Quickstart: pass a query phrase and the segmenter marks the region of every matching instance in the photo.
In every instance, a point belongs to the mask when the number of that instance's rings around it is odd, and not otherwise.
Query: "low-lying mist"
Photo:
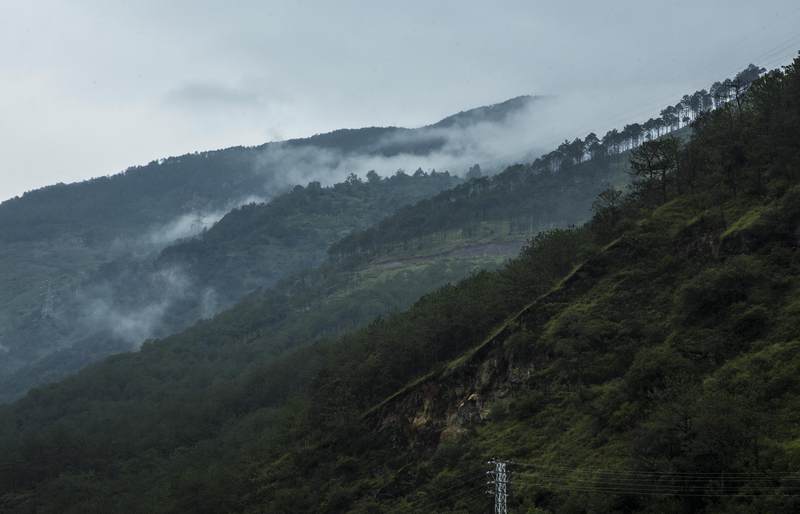
[[[144,340],[161,335],[169,309],[178,302],[186,299],[192,290],[192,281],[184,271],[178,267],[135,273],[124,272],[100,283],[92,284],[76,292],[74,299],[78,308],[79,315],[78,319],[84,333],[101,333],[123,341],[129,345],[131,349],[137,349]]]
[[[254,168],[259,173],[277,173],[285,184],[304,184],[313,180],[328,185],[341,181],[351,172],[362,177],[371,169],[383,176],[390,175],[401,169],[409,173],[418,168],[431,169],[462,175],[477,162],[483,169],[496,171],[508,164],[533,158],[547,149],[549,145],[558,140],[549,129],[540,127],[544,106],[551,102],[550,98],[532,97],[499,120],[466,120],[447,126],[432,125],[411,130],[403,129],[389,131],[376,142],[371,142],[357,152],[312,146],[278,143],[267,145],[255,159]]]
[[[458,114],[450,124],[442,122],[411,130],[405,129],[390,131],[357,152],[312,146],[275,143],[267,145],[254,160],[255,172],[273,175],[282,185],[304,184],[313,180],[328,185],[343,180],[350,172],[362,177],[371,169],[384,176],[400,171],[412,172],[418,168],[431,169],[462,175],[475,164],[492,174],[511,164],[531,161],[540,155],[551,150],[566,139],[585,136],[588,132],[603,130],[613,127],[609,120],[625,119],[636,114],[618,112],[612,98],[604,102],[600,96],[577,91],[555,95],[526,97],[513,100],[514,104],[503,116],[485,120],[469,111],[460,119]]]

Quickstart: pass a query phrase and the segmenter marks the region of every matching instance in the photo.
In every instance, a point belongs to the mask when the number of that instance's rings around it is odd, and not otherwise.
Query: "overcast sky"
[[[581,108],[564,116],[586,117],[583,133],[645,119],[682,95],[731,74],[752,61],[770,67],[787,63],[800,47],[798,0],[642,1],[393,1],[229,1],[0,0],[0,200],[53,182],[68,182],[117,172],[131,165],[186,152],[309,135],[338,128],[371,125],[419,126],[464,109],[530,93],[589,98],[614,109],[615,115],[600,124]]]

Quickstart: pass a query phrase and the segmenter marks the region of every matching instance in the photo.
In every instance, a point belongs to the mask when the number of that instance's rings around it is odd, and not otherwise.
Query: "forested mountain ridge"
[[[322,186],[331,185],[367,164],[388,165],[387,156],[410,155],[415,163],[424,164],[430,153],[456,141],[469,124],[500,126],[513,116],[531,116],[532,97],[508,102],[484,117],[480,108],[457,115],[469,117],[456,132],[445,128],[402,129],[395,127],[345,130],[250,148],[239,147],[167,158],[129,169],[120,174],[69,185],[58,184],[0,203],[0,367],[0,401],[12,399],[33,384],[53,380],[109,353],[132,349],[149,337],[161,336],[226,307],[255,287],[267,287],[285,276],[320,262],[329,243],[354,230],[364,228],[404,204],[413,202],[454,185],[457,178],[444,172],[417,180],[395,178],[383,184],[373,170],[369,187],[352,189],[360,191],[386,189],[378,203],[361,205],[358,195],[343,195],[342,184],[335,192],[339,199],[350,198],[337,207],[325,202],[332,197]],[[224,241],[216,236],[225,230],[211,230],[203,241],[182,241],[202,234],[236,205],[263,202],[306,182],[318,183],[321,194],[302,204],[302,209],[323,209],[305,219],[299,210],[291,221],[257,218],[285,231],[281,234],[239,234],[237,241]],[[244,221],[245,215],[262,211],[252,206],[226,219],[224,227],[233,227],[232,218]],[[289,193],[290,200],[278,199],[277,205],[286,205],[294,199],[312,197]],[[384,175],[395,174],[394,168],[377,170]],[[458,157],[458,145],[448,155]],[[373,208],[381,202],[380,213]],[[158,264],[152,263],[163,252]]]
[[[626,152],[565,167],[556,173],[547,172],[541,173],[531,165],[516,164],[493,176],[476,178],[412,205],[407,206],[366,230],[352,233],[331,246],[329,252],[333,258],[342,258],[353,255],[379,255],[394,248],[406,246],[420,240],[446,238],[455,233],[468,237],[479,237],[481,232],[494,231],[498,237],[514,238],[524,241],[541,230],[583,223],[591,216],[591,205],[598,194],[606,188],[624,188],[629,181]]]
[[[740,99],[741,93],[766,70],[751,64],[731,78],[715,82],[708,88],[684,95],[676,104],[662,109],[659,117],[624,126],[621,130],[611,129],[601,137],[592,132],[584,137],[564,141],[554,150],[538,157],[531,163],[514,165],[495,175],[483,177],[479,166],[473,166],[467,175],[469,182],[439,194],[416,205],[406,207],[369,230],[352,234],[330,248],[331,255],[345,255],[379,252],[388,245],[404,244],[411,239],[454,230],[474,231],[484,224],[501,220],[509,224],[508,233],[529,233],[567,221],[579,224],[588,218],[592,199],[600,192],[599,185],[616,189],[627,186],[627,152],[647,141],[667,136],[685,139],[689,137],[691,123],[705,113]],[[478,111],[487,116],[502,112],[519,99],[514,99],[504,103],[458,115],[439,122],[450,125],[470,119],[471,113]]]
[[[446,172],[434,172],[411,176],[401,172],[383,179],[373,172],[366,181],[352,174],[344,181],[325,188],[319,182],[297,187],[265,204],[249,204],[233,210],[200,236],[165,248],[158,257],[158,264],[164,266],[179,264],[187,267],[190,273],[209,286],[216,287],[227,296],[222,305],[229,305],[245,293],[272,286],[277,280],[320,265],[325,258],[326,250],[332,243],[353,232],[364,230],[396,210],[459,184],[461,179]]]
[[[273,309],[267,304],[231,310],[168,341],[146,345],[142,353],[117,356],[64,382],[34,391],[0,415],[2,505],[9,511],[320,512],[480,512],[486,509],[484,464],[489,455],[545,466],[543,471],[522,472],[512,494],[512,508],[557,512],[614,511],[743,510],[793,512],[792,484],[776,474],[797,469],[793,400],[797,387],[796,318],[800,271],[797,260],[800,87],[796,65],[756,81],[747,93],[696,119],[693,139],[683,148],[672,138],[644,142],[632,151],[633,192],[625,199],[612,189],[599,196],[591,223],[580,229],[555,231],[536,237],[522,255],[497,272],[484,272],[423,297],[410,310],[381,319],[336,341],[300,349],[273,360],[261,360],[265,349],[257,344]],[[633,488],[607,487],[608,475],[591,474],[598,468],[631,477],[660,472],[656,500]],[[668,473],[694,473],[696,494],[682,501]],[[766,474],[770,481],[716,481],[720,473]],[[220,365],[238,347],[237,362]]]
[[[143,166],[134,166],[118,174],[70,184],[57,184],[32,191],[0,203],[0,240],[7,242],[53,237],[75,233],[89,242],[110,237],[114,231],[125,231],[133,227],[146,228],[193,210],[212,211],[231,208],[232,203],[252,197],[268,197],[284,188],[317,180],[330,184],[344,178],[344,175],[326,177],[321,169],[299,170],[290,166],[307,157],[283,154],[272,157],[271,151],[311,149],[335,150],[343,155],[379,155],[387,157],[405,153],[422,157],[446,144],[448,132],[432,130],[466,125],[502,123],[509,117],[530,106],[535,97],[523,96],[492,106],[475,108],[446,118],[436,123],[415,129],[396,127],[368,127],[357,129],[343,129],[324,134],[249,147],[238,147],[187,154],[153,161]]]
[[[134,235],[114,224],[120,222],[142,227],[152,222],[107,211],[95,219],[111,225],[95,229],[89,218],[79,223],[67,216],[84,216],[94,208],[85,203],[58,213],[66,218],[26,210],[24,198],[7,202],[12,212],[32,215],[37,223],[56,223],[43,230],[41,240],[15,240],[13,229],[1,233],[12,239],[0,249],[0,259],[9,273],[3,276],[5,295],[0,296],[0,350],[8,356],[0,372],[6,375],[5,399],[12,397],[32,384],[56,378],[106,354],[131,348],[146,338],[163,335],[199,317],[207,317],[256,287],[268,286],[286,274],[319,262],[318,248],[276,246],[263,234],[241,234],[234,244],[215,237],[214,229],[204,241],[189,241],[164,250],[154,274],[151,255],[177,239],[198,232],[221,216],[224,211],[207,211],[218,206],[194,194],[178,218]],[[600,140],[592,134],[563,145],[530,165],[514,166],[497,177],[480,178],[427,204],[417,205],[372,230],[342,241],[329,252],[337,259],[384,253],[385,266],[394,266],[392,245],[408,259],[410,250],[417,249],[424,261],[433,255],[476,253],[509,255],[533,234],[544,228],[579,223],[587,219],[592,198],[607,185],[621,186],[627,181],[623,152],[645,139],[680,127],[682,122],[674,113],[683,113],[683,124],[723,97],[699,91],[665,111],[657,121],[626,126],[621,132],[611,131]],[[308,164],[333,165],[339,156],[366,151],[386,156],[415,151],[422,157],[431,149],[425,141],[444,144],[467,127],[500,124],[517,118],[535,105],[533,97],[519,97],[497,105],[465,111],[420,129],[376,128],[337,131],[270,147],[261,164],[315,171]],[[158,167],[168,170],[151,184],[144,171],[135,178],[141,185],[170,191],[179,185],[178,175],[189,173],[205,161],[207,173],[201,182],[211,195],[215,170],[225,170],[229,156],[233,176],[244,171],[246,159],[237,148],[228,154],[223,151],[173,158],[149,164],[150,173]],[[136,211],[157,218],[162,214],[150,193],[140,198],[123,192],[118,177],[97,182],[114,194],[100,201],[100,208],[121,209],[132,199]],[[97,334],[73,323],[76,318],[103,318],[124,336]],[[334,156],[286,152],[285,148],[338,149]],[[154,296],[139,293],[147,283],[159,292]],[[473,179],[482,175],[477,164],[468,173]],[[8,225],[24,230],[23,217]],[[196,186],[192,181],[177,197]],[[318,231],[295,226],[310,235]],[[259,190],[247,184],[250,194]],[[46,236],[55,229],[56,239]]]
[[[140,257],[120,258],[93,271],[86,271],[74,281],[74,290],[68,295],[61,293],[44,312],[14,320],[15,336],[32,343],[22,347],[11,347],[0,381],[0,399],[11,399],[25,392],[29,387],[57,379],[109,354],[134,349],[147,338],[163,336],[185,328],[199,319],[209,318],[258,288],[267,288],[284,278],[319,265],[328,246],[343,235],[366,227],[405,204],[427,197],[460,182],[458,178],[444,172],[413,176],[402,174],[383,179],[373,174],[367,183],[353,176],[347,181],[325,188],[315,182],[306,187],[299,186],[265,204],[250,204],[230,212],[201,236],[166,247],[157,258]],[[51,347],[35,344],[38,340],[50,341]]]

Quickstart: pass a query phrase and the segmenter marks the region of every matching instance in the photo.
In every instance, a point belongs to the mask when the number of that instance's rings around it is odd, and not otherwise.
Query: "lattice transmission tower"
[[[494,496],[494,514],[507,514],[507,502],[509,478],[507,468],[507,462],[496,459],[488,462],[494,468],[487,472],[490,479],[487,483],[490,487],[488,493]]]

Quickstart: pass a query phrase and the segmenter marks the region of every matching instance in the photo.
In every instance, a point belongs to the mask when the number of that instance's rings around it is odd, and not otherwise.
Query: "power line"
[[[419,512],[436,512],[436,508],[442,508],[444,503],[449,502],[453,505],[458,500],[478,499],[484,496],[481,490],[472,488],[474,489],[459,492],[458,494],[450,495],[442,497],[430,502],[416,505],[411,504],[410,507]]]
[[[800,475],[796,472],[757,473],[747,472],[699,472],[695,473],[615,470],[600,468],[580,468],[552,465],[542,465],[526,462],[494,460],[494,464],[501,462],[509,466],[534,470],[514,472],[513,479],[506,474],[503,479],[495,479],[494,483],[503,481],[503,486],[513,485],[534,486],[561,491],[642,496],[714,497],[800,497]],[[495,477],[502,476],[496,472]]]
[[[462,500],[483,497],[483,492],[481,488],[472,487],[465,490],[442,496],[440,491],[435,498],[427,498],[426,501],[419,502],[411,502],[408,506],[420,512],[425,512],[441,506],[444,502],[454,502],[459,499]],[[483,481],[483,477],[479,476],[474,479],[460,484],[457,487],[463,487],[469,484],[475,484],[480,480],[476,485],[481,485]]]
[[[409,506],[419,511],[426,511],[441,504],[446,501],[452,501],[460,498],[462,499],[469,496],[482,494],[480,488],[470,487],[463,491],[454,491],[463,488],[467,486],[482,485],[485,478],[484,473],[472,473],[472,477],[446,488],[438,490],[435,497],[426,497],[410,502]],[[450,494],[442,495],[444,493],[450,491]]]
[[[561,490],[583,492],[606,493],[633,495],[660,496],[697,497],[800,497],[800,493],[765,492],[757,493],[722,492],[704,492],[680,490],[662,490],[632,487],[617,487],[597,485],[593,486],[577,484],[566,481],[549,481],[516,479],[509,483],[516,484],[537,485],[546,488]]]
[[[700,489],[704,490],[717,486],[723,490],[728,486],[753,486],[773,489],[784,486],[773,481],[717,480],[698,479],[658,480],[651,478],[626,478],[628,479],[561,475],[556,475],[537,473],[514,473],[515,477],[527,477],[531,479],[540,479],[550,481],[573,483],[585,483],[607,487],[628,486],[646,489],[676,491],[695,490]],[[799,489],[797,484],[788,484],[789,488]]]
[[[749,61],[768,68],[779,62],[785,62],[786,58],[779,54],[796,45],[800,45],[800,34],[794,33],[786,39],[783,39],[778,45],[774,46],[750,59]],[[608,121],[609,125],[613,126],[634,118],[640,118],[647,115],[647,113],[653,113],[662,108],[666,103],[671,102],[679,95],[670,93],[669,97],[664,96],[662,100],[648,102],[648,107],[640,107],[615,116]],[[584,133],[589,129],[585,126],[576,130],[576,134]],[[762,32],[767,29],[763,26],[758,32]],[[727,74],[732,75],[738,72],[738,70]],[[796,9],[788,14],[792,14],[800,9]]]
[[[732,476],[768,476],[768,472],[764,471],[748,472],[669,472],[638,470],[623,471],[619,470],[611,470],[604,468],[580,468],[550,464],[539,464],[513,460],[508,460],[509,464],[516,466],[535,468],[552,469],[557,469],[569,471],[574,471],[578,469],[595,472],[616,473],[650,474],[653,475],[674,475],[697,476],[723,476],[727,477]],[[783,472],[771,472],[772,475],[789,475],[796,476],[800,481],[800,471],[785,471]]]

